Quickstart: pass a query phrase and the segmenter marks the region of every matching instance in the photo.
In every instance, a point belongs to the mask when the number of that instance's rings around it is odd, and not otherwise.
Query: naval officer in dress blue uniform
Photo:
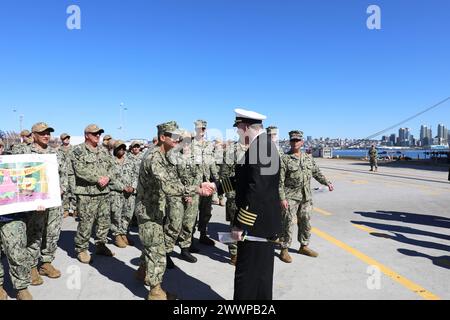
[[[275,246],[272,240],[276,240],[281,231],[281,211],[279,194],[280,158],[277,147],[264,130],[263,121],[267,117],[256,112],[240,109],[235,109],[236,115],[235,126],[241,139],[249,148],[245,155],[236,166],[236,174],[234,178],[226,178],[216,183],[219,194],[236,190],[236,203],[238,210],[234,222],[234,227],[232,232],[234,239],[238,241],[238,254],[235,278],[235,287],[234,300],[273,300],[273,279]],[[267,242],[245,241],[245,235],[267,239]]]

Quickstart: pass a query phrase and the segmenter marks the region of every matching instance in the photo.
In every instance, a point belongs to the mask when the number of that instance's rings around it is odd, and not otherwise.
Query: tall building
[[[395,134],[391,134],[389,140],[389,145],[391,146],[395,146],[396,144],[396,136]]]
[[[400,128],[399,131],[399,137],[398,142],[400,146],[410,146],[411,140],[409,128]]]
[[[442,145],[448,143],[448,131],[447,127],[442,124],[439,124],[438,127],[437,137],[436,137],[438,141],[438,144]]]
[[[433,139],[431,126],[422,125],[421,128],[420,133],[420,137],[421,145],[424,146],[428,146],[432,144],[433,144]]]

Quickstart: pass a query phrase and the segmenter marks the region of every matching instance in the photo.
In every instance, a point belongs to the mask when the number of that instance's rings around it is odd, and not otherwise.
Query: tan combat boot
[[[77,256],[78,259],[81,263],[88,264],[91,262],[91,255],[87,252],[89,251],[84,251],[80,253]]]
[[[24,290],[19,290],[16,299],[18,300],[25,301],[29,301],[33,300],[33,298],[31,294],[28,290],[29,289],[22,289]]]
[[[168,293],[163,290],[160,285],[155,286],[157,287],[152,288],[149,294],[148,299],[150,301],[160,301],[171,300],[175,300],[177,299],[176,295]]]
[[[51,263],[45,263],[40,267],[39,272],[39,274],[42,276],[46,276],[52,279],[56,279],[61,277],[61,272],[55,268],[54,267]]]
[[[231,265],[236,266],[237,262],[237,255],[231,255],[230,262]]]
[[[318,253],[308,248],[310,247],[306,246],[302,246],[299,250],[299,254],[300,254],[315,258],[318,257]]]
[[[115,245],[120,248],[125,248],[127,247],[127,243],[126,243],[121,235],[119,235],[115,237]]]
[[[38,268],[32,268],[31,271],[31,285],[34,286],[39,286],[43,284],[44,282],[37,269]]]
[[[280,258],[280,260],[286,263],[292,263],[292,259],[290,255],[289,254],[287,247],[286,249],[281,249]]]
[[[8,299],[8,296],[6,292],[3,288],[4,287],[0,286],[0,301],[4,301]]]
[[[96,246],[96,254],[108,257],[113,257],[115,254],[103,243],[97,243]]]

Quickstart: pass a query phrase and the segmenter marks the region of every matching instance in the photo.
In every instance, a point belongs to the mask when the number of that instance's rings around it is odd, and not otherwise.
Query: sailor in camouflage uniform
[[[134,212],[134,208],[135,196],[137,187],[138,171],[135,162],[126,153],[126,143],[120,140],[116,140],[114,148],[114,170],[113,175],[115,184],[111,185],[111,231],[114,238],[116,246],[120,248],[125,248],[129,245],[133,245],[133,242],[128,237],[129,225]]]
[[[311,186],[311,178],[313,178],[322,184],[328,186],[329,190],[333,192],[333,186],[321,172],[314,160],[311,156],[302,152],[303,143],[303,132],[295,130],[289,133],[290,137],[291,149],[282,159],[280,174],[280,195],[281,205],[283,209],[282,214],[282,231],[280,239],[282,240],[280,259],[284,262],[291,263],[292,259],[289,254],[288,250],[292,242],[293,226],[294,219],[297,218],[298,228],[298,240],[301,245],[298,253],[317,258],[318,254],[309,248],[311,233],[311,228],[310,221],[313,208]]]
[[[195,122],[196,136],[192,143],[193,154],[196,163],[200,163],[202,168],[203,182],[208,182],[210,183],[219,180],[219,174],[214,157],[214,144],[213,144],[205,139],[207,126],[207,122],[203,120],[198,120]],[[214,246],[215,242],[207,236],[207,227],[212,215],[212,196],[207,197],[200,197],[199,209],[198,228],[200,235],[199,242],[208,246]],[[195,253],[199,250],[192,245],[192,249]]]
[[[180,197],[168,197],[167,212],[165,227],[166,250],[168,254],[172,252],[177,241],[181,249],[181,257],[185,260],[191,263],[196,263],[197,259],[191,254],[190,250],[192,243],[192,238],[195,224],[198,212],[199,198],[194,187],[201,185],[202,181],[202,173],[200,164],[194,162],[191,145],[192,143],[192,135],[185,130],[182,135],[182,141],[179,146],[181,148],[175,148],[170,151],[168,159],[172,164],[176,165],[177,171],[182,183],[186,189],[191,191]],[[175,266],[168,255],[168,268],[172,268]]]
[[[138,220],[140,237],[143,247],[143,254],[145,259],[146,277],[146,282],[150,284],[150,292],[147,300],[161,300],[174,299],[174,296],[164,291],[161,286],[166,267],[166,251],[164,231],[164,220],[166,215],[167,197],[181,197],[194,191],[199,194],[210,195],[213,193],[214,186],[204,187],[199,186],[185,187],[182,183],[178,175],[176,167],[168,160],[167,153],[172,149],[177,146],[179,140],[180,132],[176,123],[172,121],[158,126],[159,146],[152,151],[147,157],[143,159],[139,176],[138,189],[136,203],[136,213]]]
[[[97,224],[96,254],[111,257],[114,255],[106,246],[108,233],[110,228],[110,189],[115,182],[112,176],[114,164],[112,156],[102,147],[98,144],[104,130],[93,124],[86,127],[85,132],[85,143],[75,146],[73,152],[73,165],[76,182],[75,193],[78,198],[78,211],[80,220],[75,238],[75,250],[79,261],[86,264],[90,263],[91,257],[88,251],[90,239],[94,223]]]
[[[53,267],[52,262],[54,261],[61,230],[63,217],[62,207],[58,207],[47,209],[43,208],[35,212],[29,214],[27,218],[27,233],[28,251],[30,256],[32,285],[39,285],[43,284],[43,280],[40,275],[55,279],[61,277],[61,272]],[[67,191],[68,185],[66,162],[64,154],[48,145],[51,137],[51,133],[55,131],[45,123],[41,122],[35,124],[32,129],[33,139],[34,142],[30,145],[24,145],[14,150],[18,154],[56,154],[58,158],[61,193],[62,196]],[[39,259],[43,262],[39,270],[37,270]]]
[[[32,134],[29,130],[22,130],[20,134],[21,140],[22,141],[18,144],[13,146],[11,151],[13,155],[14,154],[20,154],[20,149],[24,147],[29,146],[33,143],[33,139]]]
[[[368,152],[368,154],[370,162],[370,167],[371,167],[370,171],[374,171],[377,172],[378,170],[378,152],[374,145],[372,145]],[[375,171],[374,169],[375,167]]]
[[[71,214],[76,216],[76,207],[77,203],[75,195],[73,191],[75,188],[75,179],[73,171],[72,160],[71,161],[72,155],[73,147],[70,143],[71,135],[64,133],[60,135],[60,139],[62,143],[59,149],[62,153],[63,152],[65,157],[68,180],[68,187],[67,191],[63,196],[63,202],[64,218],[68,217]]]

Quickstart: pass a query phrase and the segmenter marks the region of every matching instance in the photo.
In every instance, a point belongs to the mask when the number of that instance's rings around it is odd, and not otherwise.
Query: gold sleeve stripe
[[[256,221],[256,218],[255,220],[251,219],[247,218],[249,217],[244,216],[241,214],[240,214],[237,216],[241,219],[247,221],[245,222],[253,223],[253,225]]]
[[[225,192],[227,193],[231,192],[229,190],[229,187],[227,183],[226,179],[223,179],[222,181],[222,185]]]
[[[253,228],[254,224],[249,223],[240,219],[239,215],[237,219],[237,220],[243,224],[250,226],[252,226]]]
[[[233,190],[232,184],[229,178],[225,178],[224,181],[224,182],[226,186],[227,190],[226,192],[232,192]]]
[[[243,218],[249,221],[249,222],[253,222],[253,224],[256,220],[256,218],[249,217],[249,216],[241,212],[238,215]]]
[[[252,217],[256,218],[257,216],[258,215],[248,212],[248,211],[241,208],[240,211]]]

